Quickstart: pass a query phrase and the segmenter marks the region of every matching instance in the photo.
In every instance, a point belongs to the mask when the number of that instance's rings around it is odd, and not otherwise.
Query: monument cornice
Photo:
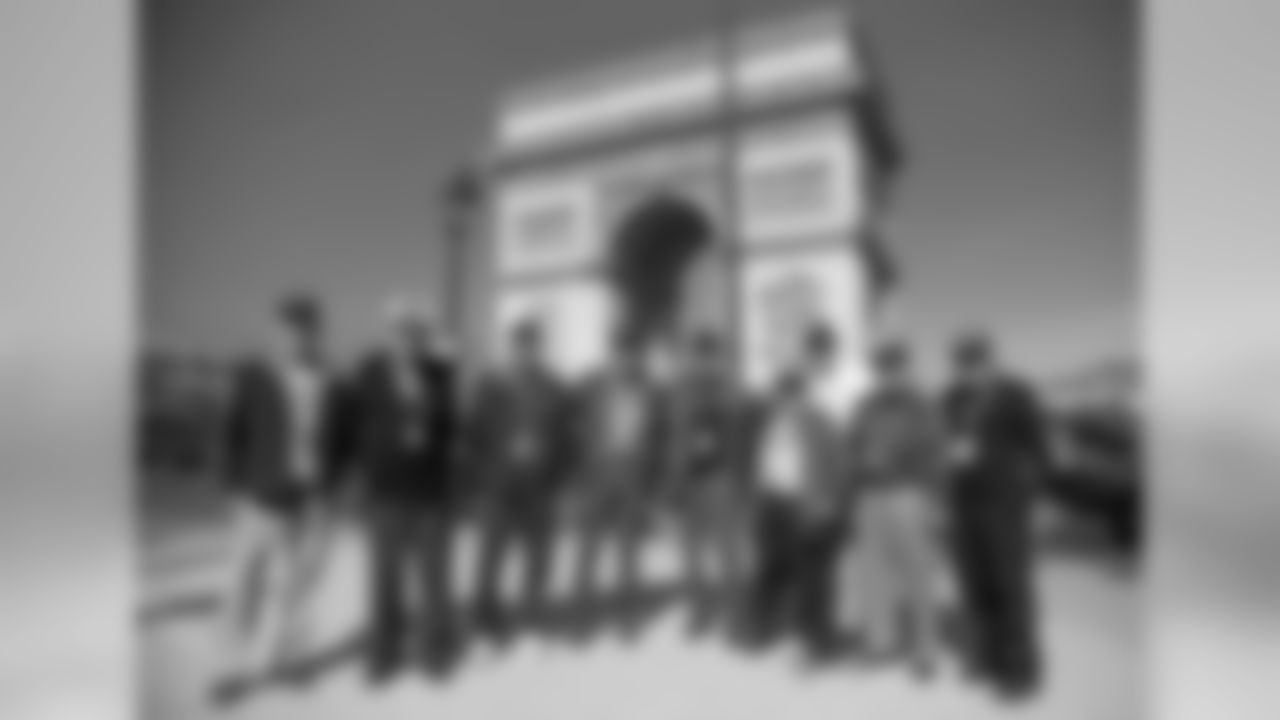
[[[715,120],[718,115],[735,110],[753,111],[823,100],[859,89],[865,80],[859,48],[847,12],[824,10],[781,21],[753,24],[729,33],[723,41],[709,39],[518,89],[499,101],[499,114],[490,152],[499,163],[645,132]]]

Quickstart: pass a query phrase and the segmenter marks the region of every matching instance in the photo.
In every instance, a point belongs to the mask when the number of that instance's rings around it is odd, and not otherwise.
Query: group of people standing
[[[238,698],[254,680],[288,670],[306,644],[303,609],[324,570],[338,508],[356,507],[371,550],[366,667],[371,681],[385,681],[416,660],[428,669],[448,667],[473,631],[501,642],[522,629],[577,636],[607,621],[630,636],[643,625],[644,545],[657,520],[675,524],[692,608],[691,632],[719,631],[753,647],[793,637],[819,660],[844,652],[851,633],[862,657],[905,658],[923,678],[932,674],[945,646],[938,573],[950,573],[958,582],[965,657],[974,676],[1012,698],[1030,695],[1040,679],[1031,566],[1030,517],[1035,479],[1045,466],[1039,414],[1030,389],[1001,370],[989,341],[974,335],[957,343],[954,381],[939,401],[920,389],[906,345],[890,342],[874,350],[874,386],[847,413],[833,414],[819,396],[838,355],[833,334],[820,326],[808,330],[796,361],[764,394],[749,393],[738,384],[723,340],[709,331],[677,339],[673,372],[657,373],[643,347],[620,338],[606,367],[586,382],[570,383],[555,372],[544,355],[545,329],[532,320],[515,326],[506,362],[474,379],[441,353],[429,318],[407,306],[394,311],[386,345],[351,373],[334,373],[325,356],[323,309],[315,300],[296,297],[279,309],[275,354],[247,363],[237,375],[229,414],[226,476],[234,507],[235,573],[225,611],[229,667],[215,689],[218,699]],[[571,624],[550,593],[556,538],[567,521],[579,532]],[[453,587],[459,527],[478,519],[482,531],[474,596],[463,608]],[[524,571],[517,601],[502,593],[503,568],[517,560]],[[619,581],[602,593],[598,572],[606,559],[618,567]]]

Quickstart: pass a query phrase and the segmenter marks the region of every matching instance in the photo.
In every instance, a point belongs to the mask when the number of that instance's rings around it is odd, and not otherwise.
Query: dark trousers
[[[555,535],[554,517],[548,492],[501,496],[489,499],[482,513],[482,533],[476,600],[482,622],[489,630],[505,632],[519,613],[538,619],[547,612]],[[501,597],[501,580],[505,567],[513,561],[521,564],[523,572],[520,597],[514,605],[503,601]]]
[[[741,495],[728,488],[706,487],[689,494],[677,501],[681,524],[681,552],[688,585],[698,605],[694,625],[712,623],[721,610],[736,604],[741,584],[746,578],[748,564],[745,532],[749,525]]]
[[[1040,679],[1041,663],[1037,626],[1031,530],[1032,503],[1028,494],[1019,492],[984,491],[958,494],[953,507],[954,547],[973,670],[999,684],[1025,690],[1036,685]]]
[[[638,619],[638,609],[642,583],[642,558],[645,529],[646,511],[641,494],[623,485],[588,488],[584,491],[582,513],[580,520],[580,544],[574,575],[574,597],[591,621],[597,619],[602,601],[606,599],[620,617],[622,629],[633,629]],[[617,566],[617,583],[610,594],[602,593],[599,584],[599,574],[602,562],[612,560]]]
[[[756,573],[751,588],[751,621],[753,633],[768,638],[785,631],[797,631],[812,650],[820,649],[831,640],[835,566],[842,534],[838,523],[817,521],[807,516],[797,504],[784,499],[771,497],[762,499],[758,512],[756,531],[758,548]]]
[[[371,510],[370,641],[371,661],[375,666],[384,667],[400,664],[416,647],[430,654],[442,651],[453,626],[452,599],[450,586],[453,525],[449,511],[442,505],[423,507],[410,503],[385,501],[375,503]]]

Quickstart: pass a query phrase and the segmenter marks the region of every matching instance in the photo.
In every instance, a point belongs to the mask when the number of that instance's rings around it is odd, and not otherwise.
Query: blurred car
[[[1141,429],[1134,412],[1121,406],[1098,406],[1059,413],[1052,423],[1050,433],[1052,468],[1046,481],[1046,490],[1052,501],[1074,516],[1098,522],[1114,542],[1126,549],[1137,549],[1141,544],[1145,484]]]

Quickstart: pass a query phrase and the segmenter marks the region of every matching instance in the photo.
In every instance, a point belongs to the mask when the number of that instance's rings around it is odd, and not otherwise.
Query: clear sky
[[[442,175],[484,142],[497,92],[521,82],[694,38],[715,26],[718,0],[154,0],[145,16],[146,211],[144,325],[152,345],[220,353],[244,350],[257,340],[271,303],[283,292],[302,286],[320,291],[332,305],[338,342],[346,349],[370,338],[384,294],[407,289],[429,294],[437,281],[438,185]],[[891,233],[907,275],[904,318],[912,336],[932,355],[956,331],[976,324],[994,329],[1021,363],[1048,370],[1135,348],[1137,312],[1135,8],[1127,0],[865,0],[857,4],[880,50],[910,159]],[[772,15],[820,3],[777,0],[738,0],[738,15]]]

